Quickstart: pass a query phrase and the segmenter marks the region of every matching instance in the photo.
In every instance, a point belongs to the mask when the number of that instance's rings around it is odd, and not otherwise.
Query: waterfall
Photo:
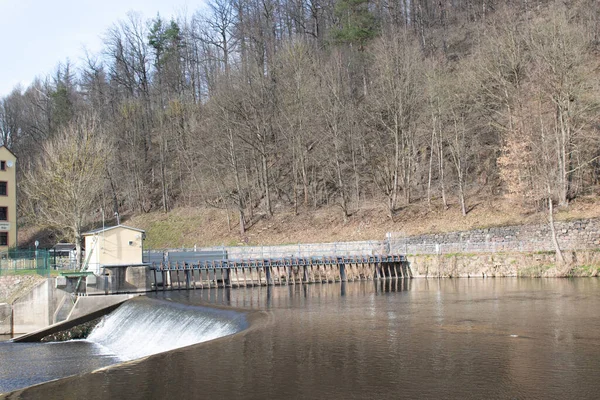
[[[244,313],[227,310],[220,310],[160,300],[145,298],[138,298],[126,302],[102,320],[92,331],[87,340],[102,346],[112,353],[124,360],[131,360],[218,338],[238,332],[248,327]]]

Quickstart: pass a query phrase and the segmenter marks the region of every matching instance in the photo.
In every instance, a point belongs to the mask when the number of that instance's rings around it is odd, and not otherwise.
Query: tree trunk
[[[117,195],[117,191],[112,177],[109,170],[107,168],[107,175],[109,179],[112,195],[113,211],[114,215],[119,213],[119,203]]]
[[[357,206],[361,205],[360,204],[360,182],[356,158],[356,151],[354,147],[354,142],[355,141],[351,140],[351,151],[353,167],[354,176],[355,180],[356,202]]]
[[[464,192],[464,186],[462,173],[459,173],[459,197],[461,208],[461,212],[463,217],[467,216],[466,204]]]
[[[241,181],[239,175],[237,156],[233,133],[231,129],[228,130],[229,136],[229,146],[230,164],[232,168],[235,180],[236,187],[237,193],[237,206],[239,214],[240,224],[240,234],[243,235],[245,234],[245,217],[244,213],[245,207],[245,198],[243,190],[241,186]]]
[[[446,193],[445,188],[445,180],[444,159],[443,144],[441,136],[441,132],[439,137],[437,138],[438,148],[438,160],[440,177],[439,178],[440,182],[440,186],[441,192],[444,208],[446,211],[449,207],[447,201]]]
[[[394,143],[394,167],[392,180],[391,203],[389,204],[390,214],[391,219],[397,204],[397,196],[399,175],[400,153],[400,140],[399,123],[396,116],[395,122]]]
[[[558,264],[563,265],[565,264],[565,260],[562,252],[559,245],[555,229],[553,215],[553,206],[552,199],[549,195],[548,200],[549,224],[550,226],[552,239],[556,254],[556,259]]]
[[[241,208],[238,209],[239,217],[239,223],[240,235],[242,235],[242,237],[245,233],[245,219],[244,210]]]
[[[568,199],[571,181],[570,175],[568,171],[570,168],[570,137],[569,122],[565,120],[569,117],[564,115],[569,112],[559,105],[557,107],[557,117],[559,121],[560,133],[558,140],[559,150],[559,159],[558,161],[560,178],[559,205],[564,207],[568,206],[569,198]]]
[[[263,176],[264,190],[266,205],[266,212],[269,217],[273,215],[272,210],[270,195],[269,179],[268,174],[268,169],[267,158],[264,148],[261,152],[261,162]]]
[[[80,232],[75,232],[76,257],[76,269],[79,270],[83,267],[82,264],[82,237]],[[87,251],[91,251],[91,249],[87,249]]]
[[[341,206],[343,212],[344,222],[345,224],[348,220],[349,214],[344,183],[343,182],[338,146],[336,142],[336,138],[334,138],[335,162],[336,168],[336,172],[340,194]]]
[[[429,161],[428,172],[427,195],[427,202],[429,210],[431,210],[431,201],[432,197],[431,190],[432,179],[433,165],[434,150],[435,130],[435,117],[433,122],[434,126],[432,131],[430,149]]]
[[[303,190],[304,198],[303,202],[305,207],[308,206],[309,198],[309,189],[308,174],[306,168],[306,163],[305,158],[302,151],[300,153],[301,172],[302,176]]]

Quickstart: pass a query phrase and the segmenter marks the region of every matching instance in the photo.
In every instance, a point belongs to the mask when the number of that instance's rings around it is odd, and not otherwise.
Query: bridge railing
[[[173,261],[193,258],[214,259],[232,259],[237,260],[254,259],[298,257],[321,257],[342,256],[363,255],[386,254],[386,246],[384,241],[358,241],[356,242],[337,242],[329,243],[297,244],[270,246],[225,246],[198,248],[165,249],[159,250],[149,250],[144,253],[144,262],[159,262],[168,260]]]
[[[229,258],[234,259],[263,258],[307,257],[316,257],[352,255],[361,255],[380,254],[384,252],[384,247],[382,241],[360,241],[356,242],[340,242],[326,243],[304,244],[297,244],[274,246],[255,246],[231,247],[227,248]]]

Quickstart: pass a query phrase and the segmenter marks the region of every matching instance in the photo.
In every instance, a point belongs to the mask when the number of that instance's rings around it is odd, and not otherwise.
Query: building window
[[[7,221],[8,219],[8,207],[0,207],[0,221]]]
[[[0,181],[0,196],[6,196],[7,194],[7,182],[3,181]]]
[[[8,246],[8,232],[0,232],[0,246]]]
[[[0,160],[0,170],[5,171],[6,169],[6,161],[2,160],[1,162]]]

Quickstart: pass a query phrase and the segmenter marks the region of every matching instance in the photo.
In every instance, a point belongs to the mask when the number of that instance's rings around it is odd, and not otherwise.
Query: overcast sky
[[[190,15],[202,7],[203,0],[0,0],[0,97],[6,96],[19,83],[25,87],[31,83],[36,76],[45,76],[53,71],[57,64],[68,59],[75,64],[79,63],[83,56],[86,48],[92,53],[97,53],[101,48],[101,37],[111,25],[121,19],[125,19],[129,11],[141,12],[145,19],[152,18],[159,12],[162,17],[168,19],[172,16],[186,14]]]

